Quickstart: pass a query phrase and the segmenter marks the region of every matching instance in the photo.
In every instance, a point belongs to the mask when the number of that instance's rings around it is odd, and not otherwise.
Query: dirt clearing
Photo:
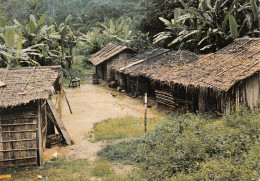
[[[65,90],[71,106],[73,113],[74,114],[70,114],[69,110],[65,101],[63,103],[63,112],[62,119],[65,125],[75,144],[70,146],[62,147],[55,147],[50,149],[46,149],[43,155],[43,159],[46,160],[53,158],[53,156],[58,155],[58,157],[64,157],[69,160],[82,159],[87,159],[91,162],[95,161],[96,157],[96,153],[106,144],[103,142],[92,142],[87,139],[88,134],[93,128],[93,124],[104,120],[110,118],[122,117],[128,115],[136,117],[143,117],[144,113],[144,108],[142,100],[134,99],[123,94],[115,93],[114,91],[110,90],[104,86],[100,85],[85,84],[80,87],[72,89],[67,89]],[[148,111],[148,117],[153,117],[160,114],[157,111],[150,109]],[[110,94],[112,93],[117,96],[114,97]]]

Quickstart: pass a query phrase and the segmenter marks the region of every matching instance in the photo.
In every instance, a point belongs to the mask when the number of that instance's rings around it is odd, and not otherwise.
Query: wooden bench
[[[80,78],[72,77],[70,80],[69,87],[78,87],[79,86],[80,88]]]

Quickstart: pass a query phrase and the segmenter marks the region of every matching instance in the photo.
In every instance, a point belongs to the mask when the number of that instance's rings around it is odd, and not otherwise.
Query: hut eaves
[[[54,85],[59,79],[61,70],[61,66],[45,66],[43,67],[40,66],[36,67],[31,67],[0,69],[0,81],[4,82],[5,86],[0,88],[0,108],[3,108],[16,106],[29,103],[30,101],[42,99],[47,99],[51,94],[54,89]]]

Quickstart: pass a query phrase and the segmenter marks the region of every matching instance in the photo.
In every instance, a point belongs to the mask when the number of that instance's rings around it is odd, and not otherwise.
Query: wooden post
[[[71,114],[72,114],[72,111],[68,100],[65,92],[64,89],[62,89],[66,100],[68,106]]]
[[[38,102],[37,113],[37,126],[38,124],[37,129],[37,139],[38,155],[37,153],[38,159],[38,165],[40,166],[42,163],[41,156],[42,158],[42,146],[41,131],[41,108],[40,101]]]
[[[47,102],[53,115],[55,120],[53,120],[58,132],[62,135],[67,145],[71,145],[72,143],[72,142],[71,138],[64,125],[60,118],[54,105],[50,96],[48,100],[47,101]]]
[[[147,149],[146,151],[147,139],[147,93],[145,93],[144,100],[145,107],[144,120],[144,125],[145,139],[145,156],[147,151]]]

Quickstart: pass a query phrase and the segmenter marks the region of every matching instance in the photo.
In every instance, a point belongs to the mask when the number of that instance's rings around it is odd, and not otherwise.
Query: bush
[[[260,168],[258,161],[258,157],[260,148],[259,136],[260,124],[260,111],[252,113],[246,109],[232,115],[226,115],[219,119],[210,118],[200,115],[187,114],[185,115],[176,115],[166,120],[149,135],[146,147],[146,155],[144,149],[143,142],[125,142],[112,146],[106,147],[105,150],[110,153],[102,155],[112,161],[117,160],[126,160],[135,163],[141,162],[141,167],[144,173],[144,177],[150,180],[162,180],[171,178],[174,180],[199,180],[203,179],[210,180],[252,180],[257,179]],[[127,152],[122,148],[127,147]]]
[[[144,146],[144,140],[142,139],[137,139],[139,140],[131,141],[123,141],[115,145],[108,145],[103,149],[99,152],[98,151],[98,156],[99,156],[113,162],[118,162],[131,165],[131,164],[140,162],[140,153],[137,151],[143,151],[142,147]]]

